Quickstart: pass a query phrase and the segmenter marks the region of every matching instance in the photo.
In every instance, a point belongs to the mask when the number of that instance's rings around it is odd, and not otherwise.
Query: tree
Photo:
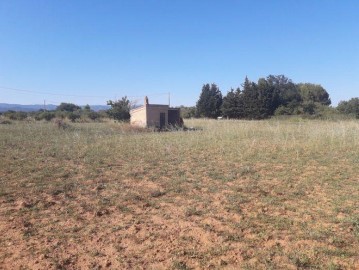
[[[257,86],[258,96],[259,113],[259,117],[262,119],[267,118],[275,114],[274,113],[274,112],[277,108],[278,101],[279,99],[279,95],[274,86],[267,81],[267,80],[263,78],[259,78]]]
[[[87,117],[92,120],[97,120],[99,117],[100,119],[100,117],[99,113],[96,112],[92,110],[90,112],[89,110],[86,114]]]
[[[183,106],[180,106],[181,117],[185,119],[192,118],[196,116],[196,107],[194,106],[188,107],[181,105]]]
[[[253,82],[252,82],[246,77],[244,82],[242,86],[243,88],[242,94],[243,106],[244,117],[248,119],[259,119],[261,118],[260,113],[260,103],[257,84]]]
[[[73,111],[81,110],[81,107],[76,105],[72,103],[62,103],[55,109],[58,111],[75,112]]]
[[[330,105],[331,103],[328,92],[320,85],[316,84],[308,83],[300,83],[298,85],[303,102],[312,103],[319,103],[323,105]]]
[[[352,98],[348,101],[342,101],[338,103],[337,109],[338,111],[344,114],[352,115],[356,117],[357,118],[359,118],[359,98]]]
[[[317,108],[316,103],[310,101],[307,101],[303,102],[301,106],[304,114],[309,115],[314,115],[316,111]]]
[[[110,118],[121,121],[128,121],[130,118],[130,110],[131,106],[130,102],[127,98],[127,95],[120,100],[115,101],[109,100],[106,104],[111,106],[111,108],[107,110],[107,113]]]
[[[231,118],[242,118],[244,115],[243,109],[242,94],[240,88],[235,89],[237,90],[231,89],[223,99],[222,105],[221,109],[223,116]]]
[[[273,109],[275,110],[279,109],[280,112],[285,112],[285,114],[296,114],[300,110],[299,108],[302,101],[298,85],[294,84],[291,80],[283,75],[269,75],[266,80],[270,85],[274,87],[275,93],[273,103]],[[274,113],[278,116],[278,111]]]
[[[219,89],[216,84],[206,84],[204,85],[203,85],[201,94],[198,101],[197,102],[196,107],[198,116],[202,117],[215,118],[221,115],[222,96],[221,92]]]

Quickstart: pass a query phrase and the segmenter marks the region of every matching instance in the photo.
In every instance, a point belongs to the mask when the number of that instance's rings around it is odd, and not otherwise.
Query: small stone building
[[[167,105],[153,104],[149,104],[147,96],[145,98],[144,105],[133,109],[130,112],[131,117],[130,122],[132,125],[136,125],[142,127],[153,127],[162,128],[170,126],[181,126],[182,122],[180,116],[180,108],[172,108]]]

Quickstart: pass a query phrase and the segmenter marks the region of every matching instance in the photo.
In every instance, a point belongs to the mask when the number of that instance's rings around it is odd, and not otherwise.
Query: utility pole
[[[170,108],[170,92],[168,92],[168,104]]]

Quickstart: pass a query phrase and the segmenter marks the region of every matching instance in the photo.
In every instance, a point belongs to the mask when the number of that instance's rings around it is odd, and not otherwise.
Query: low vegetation
[[[56,118],[59,119],[67,119],[73,122],[87,122],[100,121],[103,119],[108,117],[108,114],[104,111],[97,112],[91,109],[89,105],[84,106],[84,108],[71,103],[62,103],[54,110],[42,110],[30,112],[16,111],[11,110],[1,113],[0,117],[5,118],[9,120],[28,121],[50,121]]]
[[[67,128],[59,128],[62,124],[43,121],[34,122],[16,121],[0,126],[0,265],[5,268],[18,269],[98,269],[102,268],[127,269],[358,269],[359,243],[359,122],[354,120],[342,121],[324,121],[293,118],[285,120],[246,121],[240,120],[186,120],[186,126],[196,128],[196,132],[154,132],[131,128],[128,124],[111,122],[67,123]]]

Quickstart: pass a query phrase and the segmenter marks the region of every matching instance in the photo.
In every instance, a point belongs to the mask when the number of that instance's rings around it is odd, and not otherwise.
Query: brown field
[[[109,123],[78,123],[61,130],[53,123],[38,122],[34,123],[19,122],[0,126],[0,269],[317,269],[359,269],[359,121],[307,121],[301,120],[235,121],[189,120],[184,124],[202,128],[191,132],[141,132],[123,124]]]

